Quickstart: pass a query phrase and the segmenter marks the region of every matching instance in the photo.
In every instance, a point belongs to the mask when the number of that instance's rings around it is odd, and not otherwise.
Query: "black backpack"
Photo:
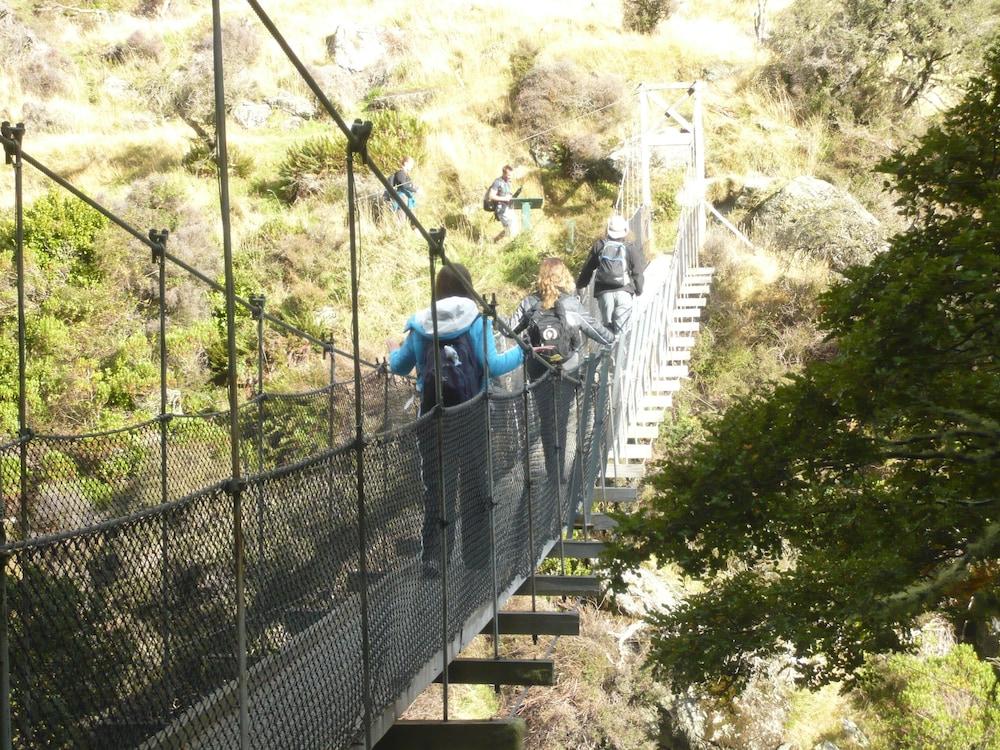
[[[459,338],[438,341],[441,354],[441,387],[443,403],[446,407],[460,404],[475,396],[482,389],[483,368],[474,352],[474,348],[469,332],[464,332]],[[436,395],[436,374],[433,341],[428,341],[423,353],[423,386],[420,414],[425,414],[433,408],[437,402]]]
[[[553,347],[539,352],[539,356],[551,365],[560,365],[570,358],[572,351],[570,333],[556,309],[544,310],[539,309],[533,316],[528,329],[529,338],[533,347]]]
[[[495,209],[495,204],[490,198],[490,194],[492,190],[492,185],[487,188],[483,198],[483,210],[490,213],[493,213]]]
[[[628,283],[628,263],[625,243],[616,240],[606,239],[599,254],[596,275],[596,283],[602,286],[622,288]]]

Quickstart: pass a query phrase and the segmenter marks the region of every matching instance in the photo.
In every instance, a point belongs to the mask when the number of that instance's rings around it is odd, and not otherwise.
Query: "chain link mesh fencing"
[[[4,574],[14,748],[239,748],[240,740],[238,597],[244,596],[247,702],[253,748],[347,748],[359,735],[367,718],[385,711],[441,653],[444,632],[455,639],[475,614],[492,607],[494,564],[501,592],[529,575],[584,497],[602,459],[597,397],[607,385],[598,376],[608,356],[599,353],[586,358],[572,379],[547,374],[524,389],[513,377],[514,392],[501,389],[415,420],[412,384],[377,373],[364,377],[361,390],[364,442],[356,443],[353,383],[300,394],[270,394],[240,407],[241,457],[249,477],[239,491],[240,513],[237,525],[235,488],[229,483],[230,451],[228,413],[170,417],[111,432],[76,437],[32,436],[25,444],[28,514],[20,512],[21,443],[0,445],[0,486],[8,516]],[[442,591],[441,545],[448,548],[447,592]],[[438,460],[438,429],[443,436],[443,465]]]

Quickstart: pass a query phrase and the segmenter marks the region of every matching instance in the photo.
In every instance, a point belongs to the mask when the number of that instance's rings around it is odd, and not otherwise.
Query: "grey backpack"
[[[624,243],[616,240],[606,239],[599,254],[596,275],[596,283],[601,286],[623,288],[628,282],[628,263],[626,255],[626,247]]]

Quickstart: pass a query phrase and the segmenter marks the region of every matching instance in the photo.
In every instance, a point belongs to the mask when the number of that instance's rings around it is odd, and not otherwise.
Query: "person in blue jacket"
[[[435,282],[444,406],[449,407],[476,396],[488,387],[488,378],[505,374],[521,365],[524,353],[517,347],[501,353],[496,350],[492,321],[487,318],[485,324],[476,304],[470,296],[471,276],[462,264],[449,264],[440,271]],[[469,568],[485,569],[489,563],[487,465],[482,453],[486,446],[474,443],[483,435],[482,418],[477,409],[450,411],[445,414],[443,454],[444,495],[449,523],[445,532],[449,551],[454,548],[457,521],[461,518],[462,532],[461,542],[463,563]],[[406,325],[407,338],[390,352],[389,367],[393,373],[405,375],[416,369],[417,389],[421,394],[421,416],[436,407],[434,372],[432,315],[429,307],[412,316]],[[427,421],[417,429],[424,488],[423,565],[425,576],[438,575],[441,558],[440,505],[438,489],[436,426],[432,421]]]

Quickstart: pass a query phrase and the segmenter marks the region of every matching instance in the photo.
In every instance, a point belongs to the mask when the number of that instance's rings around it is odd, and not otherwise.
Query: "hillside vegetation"
[[[417,157],[418,215],[426,226],[446,226],[450,256],[471,266],[479,289],[497,293],[502,310],[509,310],[532,280],[538,259],[553,252],[577,259],[610,211],[618,177],[605,158],[629,129],[633,86],[641,80],[691,79],[708,70],[750,64],[760,55],[743,32],[749,4],[716,3],[680,10],[654,37],[622,32],[618,2],[447,4],[432,14],[400,1],[359,4],[271,3],[267,10],[349,121],[361,116],[377,125],[370,151],[388,173],[407,152]],[[221,279],[221,246],[212,147],[210,18],[207,5],[184,2],[96,0],[76,6],[14,0],[0,10],[0,47],[11,62],[0,74],[10,98],[0,103],[2,117],[28,125],[24,148],[144,231],[151,227],[170,229],[169,250],[209,275]],[[343,141],[247,6],[223,3],[237,291],[264,294],[270,311],[313,334],[347,348],[349,324]],[[145,249],[26,168],[30,415],[34,429],[83,429],[116,425],[150,409],[156,392],[155,270]],[[359,192],[368,199],[361,216],[361,332],[365,356],[383,356],[382,342],[427,300],[426,249],[416,233],[378,216],[381,187],[362,173]],[[220,300],[176,269],[169,271],[167,299],[170,384],[187,412],[218,405],[224,358]],[[547,207],[531,233],[507,243],[490,243],[497,226],[480,207],[482,192],[508,161],[526,195],[545,195]],[[299,340],[267,332],[267,387],[281,389],[317,383],[326,370],[319,357]],[[3,347],[13,346],[13,279],[5,272],[0,290]],[[249,317],[241,315],[242,384],[250,388],[253,338]],[[0,390],[14,397],[14,360],[3,357]],[[11,402],[5,398],[0,434],[13,432]],[[12,180],[0,184],[0,202],[12,206]],[[736,82],[727,78],[713,98],[722,103]],[[9,248],[11,213],[0,226]]]

